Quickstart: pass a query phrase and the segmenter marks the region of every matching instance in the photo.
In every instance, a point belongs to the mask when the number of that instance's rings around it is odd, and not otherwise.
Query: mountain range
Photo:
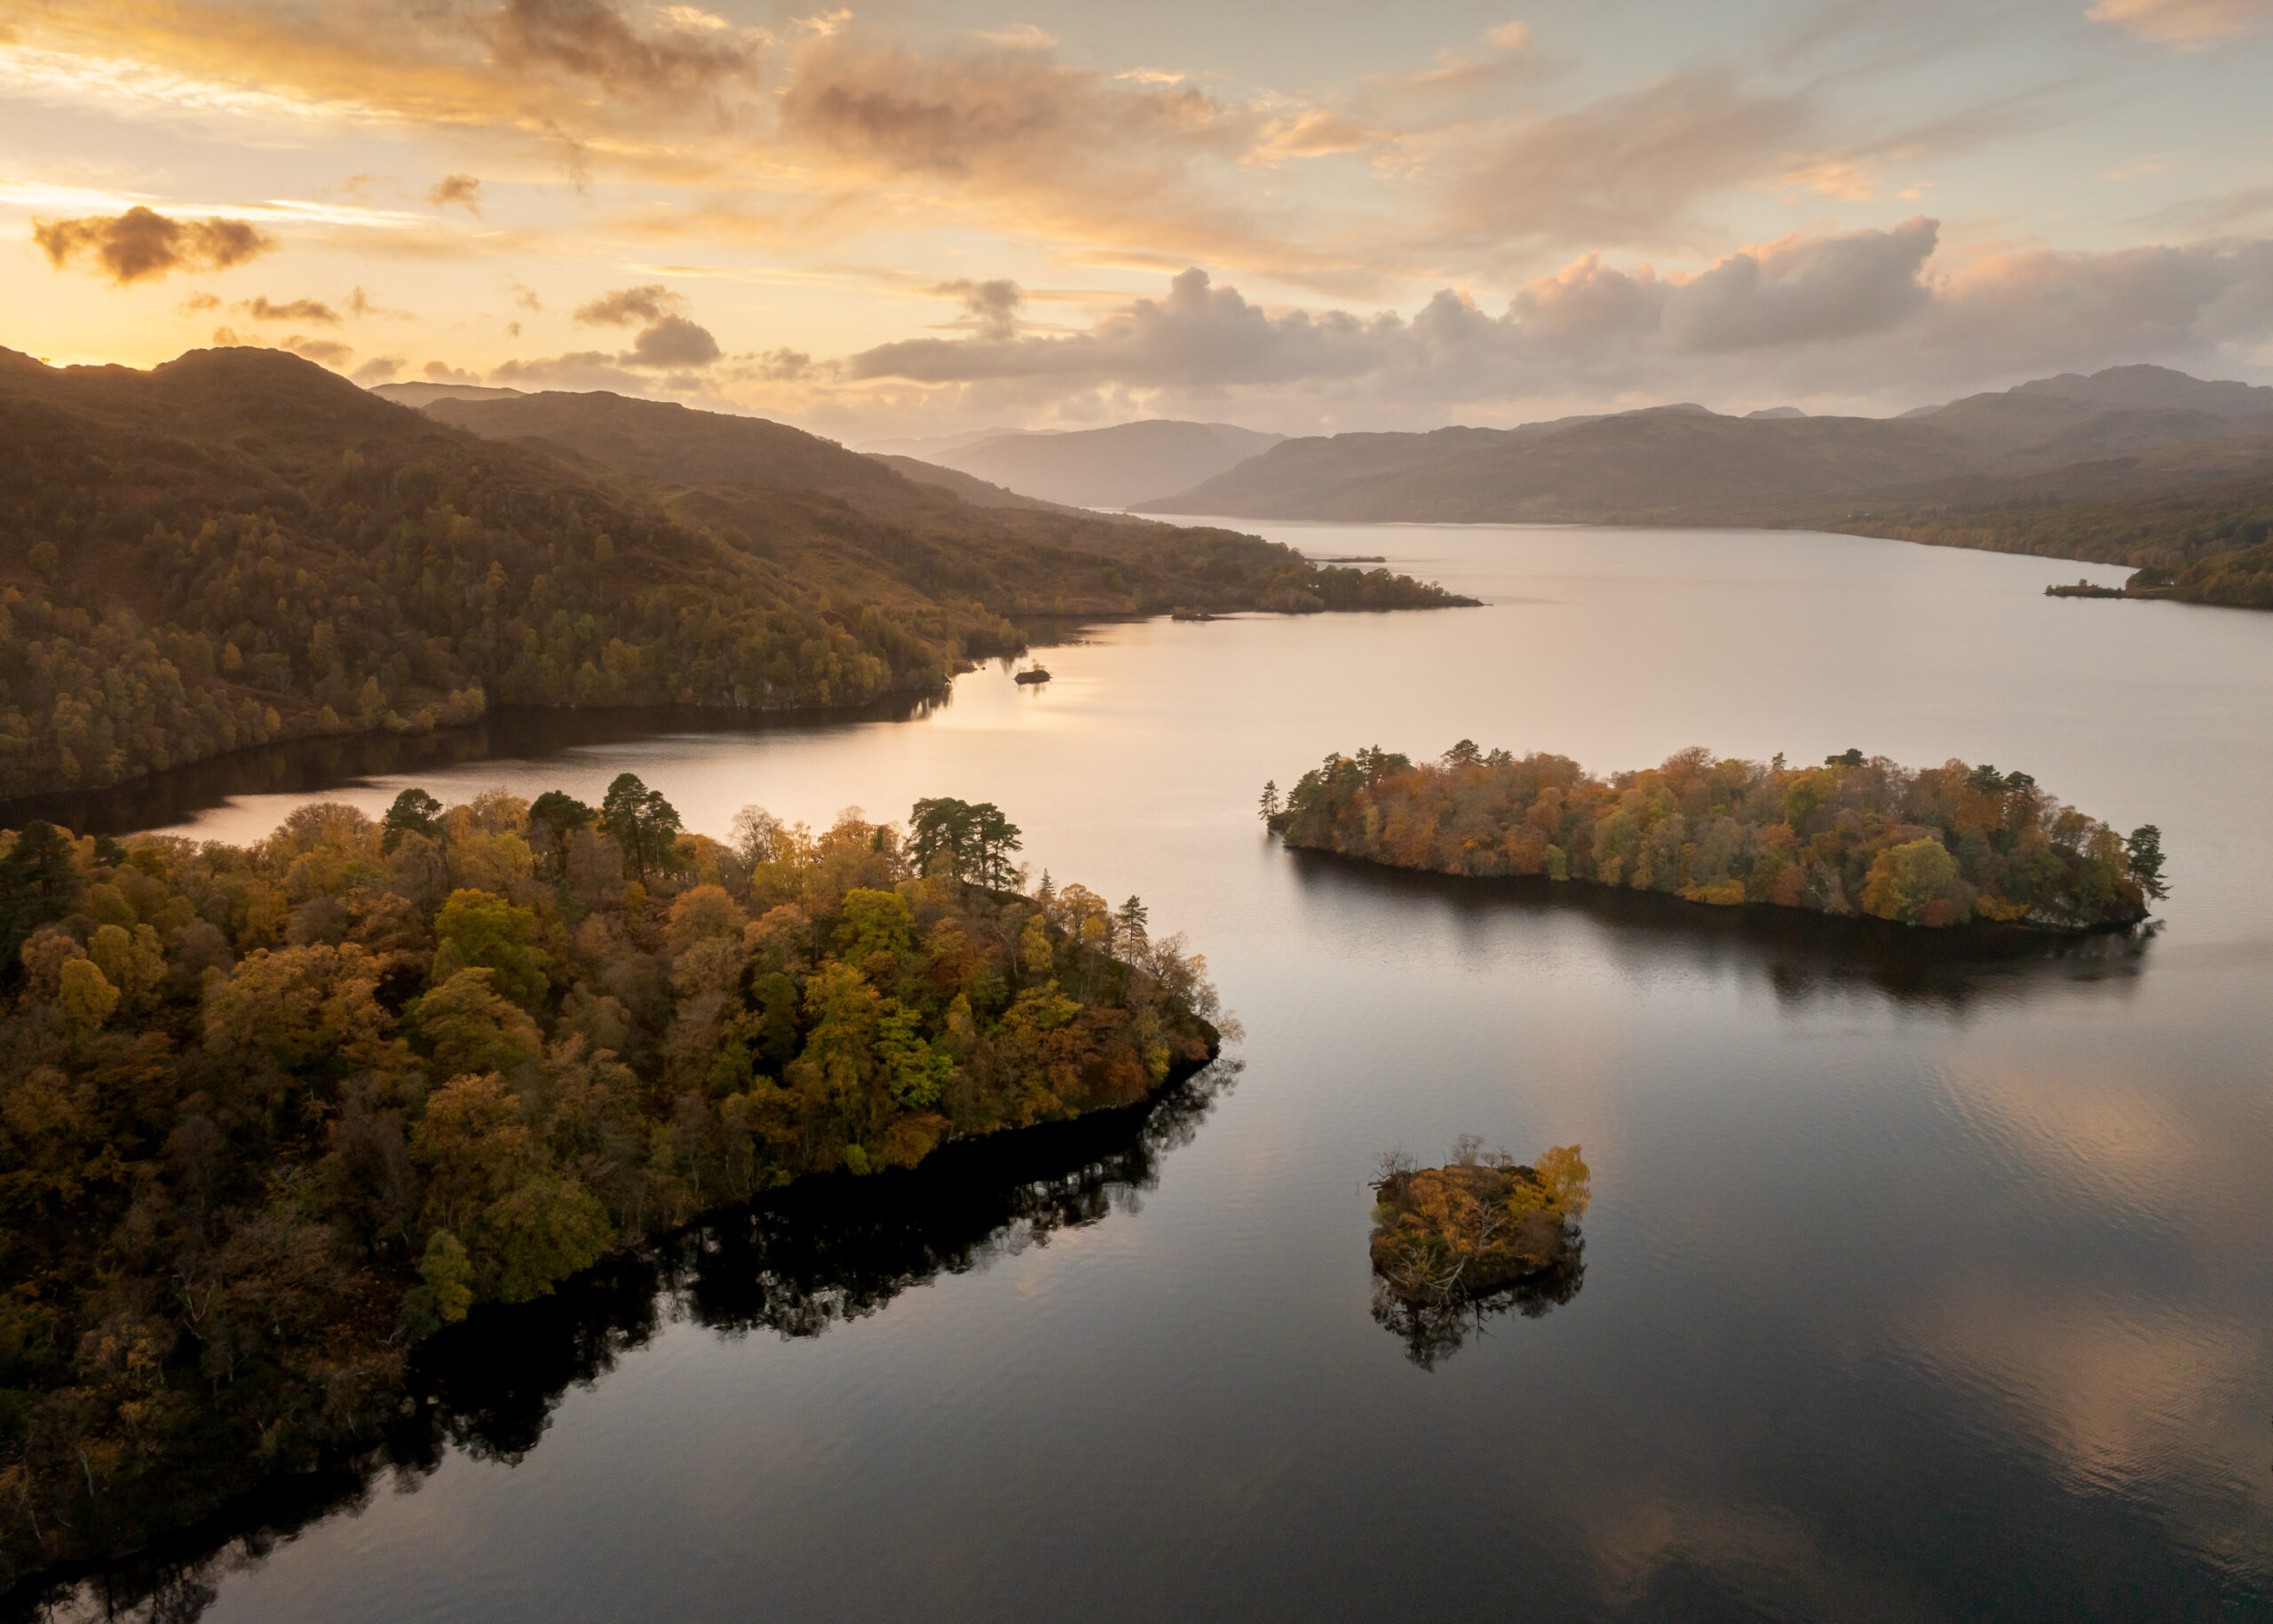
[[[2041,488],[2047,475],[2070,468],[2105,487],[2123,487],[2134,463],[2149,487],[2166,489],[2191,464],[2225,473],[2273,467],[2273,389],[2198,380],[2167,368],[2141,366],[2045,379],[1890,419],[1761,415],[1738,418],[1685,405],[1504,429],[1447,428],[1427,433],[1367,433],[1289,440],[1185,490],[1132,503],[1141,512],[1355,521],[1697,523],[1767,519],[1835,502],[1928,501],[1960,480],[1979,500],[2000,487]],[[2218,448],[2174,460],[2157,455],[2174,447]]]
[[[1285,437],[1231,425],[1152,418],[1081,431],[995,432],[970,440],[929,443],[917,449],[899,443],[867,448],[870,451],[908,452],[924,461],[1032,496],[1063,504],[1096,509],[1119,509],[1208,479],[1277,445]]]

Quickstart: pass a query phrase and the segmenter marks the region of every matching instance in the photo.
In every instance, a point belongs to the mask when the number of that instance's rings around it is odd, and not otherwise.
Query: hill
[[[1282,437],[1223,424],[1147,420],[1084,431],[1010,433],[929,451],[927,460],[1052,503],[1090,508],[1121,509],[1205,480],[1279,443]]]
[[[1023,495],[958,471],[910,456],[887,453],[867,452],[867,456],[918,484],[936,487],[950,491],[975,507],[1018,508],[1063,512],[1077,511],[1072,507]]]
[[[1245,535],[972,505],[830,443],[776,424],[606,396],[434,400],[429,411],[474,413],[518,440],[487,440],[378,397],[288,353],[247,348],[194,352],[147,372],[115,367],[56,368],[0,349],[0,797],[105,785],[271,740],[376,730],[423,731],[474,718],[492,702],[553,706],[678,704],[748,711],[836,708],[938,689],[971,656],[1021,647],[1013,614],[1155,612],[1183,604],[1228,609],[1414,606],[1457,600],[1400,577],[1312,567],[1291,550]]]
[[[1426,435],[1350,435],[1288,441],[1176,495],[1138,503],[1139,511],[1358,520],[1721,522],[1730,510],[1883,493],[1968,476],[2017,473],[2273,430],[2273,389],[2200,381],[2166,368],[2128,366],[2086,377],[2066,375],[1890,419],[1785,416],[1728,417],[1691,408],[1667,408],[1508,430],[1450,429]]]

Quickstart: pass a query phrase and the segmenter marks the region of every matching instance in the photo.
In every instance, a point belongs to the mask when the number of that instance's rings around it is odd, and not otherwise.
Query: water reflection
[[[424,735],[361,734],[291,741],[242,750],[101,789],[67,791],[0,801],[0,828],[18,828],[30,819],[43,819],[80,833],[123,835],[179,823],[241,796],[314,795],[375,778],[434,771],[493,758],[541,760],[580,748],[638,741],[662,735],[812,733],[873,721],[920,719],[947,700],[903,697],[854,709],[783,717],[669,707],[597,710],[500,708],[479,723]]]
[[[1573,1229],[1564,1236],[1545,1266],[1483,1294],[1410,1294],[1376,1272],[1372,1284],[1371,1312],[1374,1321],[1406,1343],[1406,1358],[1423,1370],[1432,1371],[1472,1338],[1485,1335],[1489,1322],[1513,1311],[1534,1319],[1576,1297],[1584,1282],[1584,1237]]]
[[[1509,927],[1592,926],[1593,947],[1621,968],[1661,970],[1669,965],[1766,982],[1780,1002],[1794,1005],[1863,992],[1914,1008],[1959,1013],[1981,1002],[2024,999],[2087,984],[2125,993],[2142,976],[2158,925],[2078,938],[1999,927],[1933,932],[1865,918],[1837,918],[1796,909],[1707,907],[1667,895],[1523,878],[1476,879],[1390,868],[1323,852],[1299,851],[1284,853],[1300,877],[1305,907],[1363,929],[1380,931],[1383,905],[1422,928],[1443,932],[1477,957],[1498,947]]]
[[[190,1624],[214,1601],[223,1575],[253,1566],[312,1524],[368,1506],[382,1479],[412,1489],[456,1449],[478,1460],[517,1463],[539,1446],[565,1393],[596,1381],[672,1323],[689,1322],[730,1335],[764,1330],[807,1338],[882,1311],[903,1292],[1136,1208],[1170,1152],[1190,1143],[1216,1102],[1234,1086],[1241,1063],[1224,1059],[1173,1081],[1144,1104],[949,1146],[912,1170],[862,1179],[839,1174],[805,1180],[761,1203],[720,1215],[578,1277],[545,1299],[486,1309],[419,1349],[402,1412],[368,1457],[337,1469],[273,1483],[217,1517],[123,1562],[0,1600],[0,1620],[131,1620],[154,1624]]]

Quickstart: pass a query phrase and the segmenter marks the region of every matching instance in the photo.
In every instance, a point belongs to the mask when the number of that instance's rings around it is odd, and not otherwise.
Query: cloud
[[[194,293],[176,307],[178,314],[186,316],[218,307],[223,301],[217,296],[204,290]]]
[[[606,383],[584,384],[588,387],[641,386],[627,369],[685,372],[707,368],[720,360],[723,353],[713,334],[687,316],[688,300],[660,283],[613,290],[576,308],[573,320],[585,325],[639,328],[629,350],[612,355],[595,351],[579,352],[554,358],[506,363],[495,376],[526,380],[605,377]]]
[[[349,312],[358,318],[376,317],[400,321],[416,319],[415,313],[381,306],[373,300],[360,284],[352,288],[348,302]]]
[[[430,360],[422,369],[423,376],[429,380],[437,383],[476,384],[481,381],[473,372],[455,367],[439,360]]]
[[[981,337],[1000,342],[1014,337],[1018,328],[1018,312],[1025,296],[1016,282],[1006,278],[980,281],[962,279],[939,284],[931,291],[961,299],[966,314],[959,324],[971,326]]]
[[[233,307],[239,313],[257,321],[311,321],[335,326],[341,325],[342,317],[329,305],[312,299],[299,298],[278,305],[264,296],[239,303]]]
[[[335,341],[292,335],[283,340],[281,347],[327,367],[336,368],[344,367],[354,353],[350,346]]]
[[[343,368],[354,353],[351,347],[337,341],[294,334],[273,344],[256,335],[241,334],[226,325],[217,328],[212,334],[212,345],[222,347],[263,347],[286,350],[329,368]]]
[[[1866,231],[1808,240],[1795,237],[1729,257],[1671,292],[1665,302],[1664,328],[1675,348],[1694,352],[1731,351],[1840,339],[1887,330],[1928,308],[1933,297],[1921,279],[1922,265],[1936,250],[1939,223],[1920,217],[1887,231]]]
[[[553,70],[586,80],[612,95],[653,103],[707,97],[733,82],[751,78],[758,64],[751,47],[710,26],[717,20],[676,6],[663,13],[665,27],[643,36],[616,11],[598,0],[506,0],[487,23],[494,63],[511,72],[528,75]]]
[[[1452,239],[1495,245],[1529,241],[1583,242],[1601,247],[1681,245],[1699,233],[1690,213],[1699,200],[1780,171],[1790,151],[1805,144],[1816,121],[1808,102],[1796,95],[1765,93],[1745,87],[1723,70],[1699,70],[1675,75],[1642,90],[1604,97],[1576,111],[1527,119],[1465,165],[1445,197],[1442,229]]]
[[[472,175],[454,173],[446,176],[425,193],[426,201],[440,211],[453,204],[463,207],[471,215],[479,218],[481,212],[481,181]]]
[[[1267,124],[1262,131],[1263,139],[1246,154],[1245,162],[1271,168],[1285,159],[1334,155],[1394,144],[1397,136],[1392,131],[1364,124],[1342,114],[1326,109],[1314,109]]]
[[[667,315],[636,335],[631,351],[620,358],[624,366],[657,368],[700,368],[719,360],[721,350],[710,332],[683,316]]]
[[[175,219],[138,204],[118,216],[57,220],[34,218],[34,239],[57,270],[75,265],[87,256],[120,287],[180,270],[222,270],[250,260],[276,248],[276,238],[244,220],[220,218]]]
[[[2144,360],[2219,370],[2273,338],[2273,241],[2078,254],[2012,250],[1938,270],[1939,223],[1921,217],[1885,229],[1789,237],[1729,255],[1692,276],[1614,266],[1591,253],[1522,289],[1497,315],[1453,289],[1439,290],[1414,314],[1267,310],[1194,268],[1175,276],[1165,297],[1135,299],[1067,337],[1039,337],[999,321],[957,338],[923,337],[878,345],[836,362],[832,375],[853,388],[894,381],[994,409],[1045,409],[1097,391],[1113,394],[1129,416],[1167,410],[1175,400],[1220,412],[1228,398],[1261,411],[1435,423],[1470,404],[1514,416],[1524,404],[1569,400],[1588,410],[1630,399],[1794,396],[1914,405],[1921,392]]]
[[[2273,0],[2102,0],[2086,13],[2090,19],[2119,27],[2138,37],[2186,51],[2203,51],[2222,40],[2254,32],[2273,24]]]
[[[375,357],[355,369],[352,376],[352,381],[366,385],[390,382],[397,376],[407,363],[406,358],[400,355]]]
[[[518,307],[532,313],[542,313],[545,306],[535,290],[516,278],[508,275],[507,281]]]
[[[609,292],[577,308],[573,316],[577,322],[590,325],[628,326],[641,321],[654,322],[687,308],[685,297],[656,283]]]

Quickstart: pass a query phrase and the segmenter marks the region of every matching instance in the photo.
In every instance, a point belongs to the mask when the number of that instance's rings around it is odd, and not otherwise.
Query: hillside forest
[[[726,842],[684,830],[669,802],[626,773],[596,808],[554,792],[527,803],[498,790],[452,807],[407,789],[382,821],[340,804],[308,804],[249,849],[167,836],[83,837],[37,822],[0,838],[0,1590],[48,1565],[133,1549],[263,1479],[360,1447],[399,1405],[408,1350],[487,1303],[525,1303],[621,1249],[805,1175],[862,1176],[915,1166],[941,1145],[1138,1101],[1203,1061],[1232,1026],[1182,938],[1154,939],[1137,898],[1113,906],[1076,883],[1023,890],[1019,831],[991,804],[921,801],[905,828],[849,814],[819,832],[747,809]]]
[[[145,373],[121,368],[53,368],[0,351],[0,798],[97,787],[275,739],[449,726],[500,704],[572,707],[685,705],[741,711],[825,709],[939,691],[970,660],[1024,646],[1013,614],[1157,613],[1178,606],[1294,612],[1431,606],[1466,601],[1382,570],[1317,569],[1289,549],[1247,535],[1075,515],[979,508],[796,431],[769,424],[779,459],[857,470],[844,491],[771,488],[764,463],[744,464],[733,482],[668,490],[538,440],[482,440],[278,351],[199,351]]]
[[[1374,749],[1333,757],[1304,774],[1282,802],[1274,782],[1263,790],[1262,814],[1289,846],[1325,851],[1388,866],[1470,876],[1531,876],[1655,891],[1711,906],[1766,905],[1938,928],[1994,923],[2067,931],[2136,924],[2166,891],[2159,830],[2146,825],[2126,837],[2044,793],[2029,774],[1957,762],[1916,771],[1853,749],[1814,768],[1716,757],[1700,747],[1676,752],[1659,767],[1596,778],[1563,756],[1484,751],[1464,740],[1432,764]]]

